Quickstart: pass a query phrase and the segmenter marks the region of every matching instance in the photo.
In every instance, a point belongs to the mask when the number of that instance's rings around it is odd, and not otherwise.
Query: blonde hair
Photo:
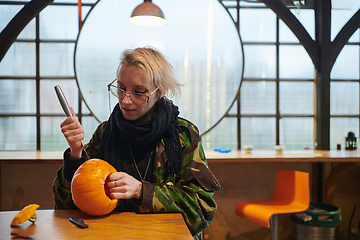
[[[166,59],[159,51],[151,47],[145,47],[141,48],[136,48],[132,50],[130,49],[124,51],[121,58],[121,61],[117,70],[117,75],[118,77],[122,64],[125,64],[138,67],[139,70],[148,81],[152,83],[154,87],[158,87],[163,92],[171,97],[176,97],[174,96],[180,95],[180,88],[181,84],[177,81],[174,74],[174,70],[170,63]]]

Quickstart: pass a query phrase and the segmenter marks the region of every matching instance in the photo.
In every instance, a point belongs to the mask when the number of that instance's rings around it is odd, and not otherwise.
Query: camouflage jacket
[[[216,210],[216,204],[213,198],[214,191],[219,190],[220,185],[208,167],[204,152],[199,137],[197,127],[191,123],[183,119],[179,118],[179,123],[180,131],[179,136],[183,151],[183,157],[180,171],[176,174],[170,174],[164,177],[164,165],[167,160],[163,140],[157,144],[154,160],[154,177],[152,182],[143,181],[143,188],[142,201],[137,212],[141,213],[170,212],[177,212],[181,213],[190,231],[196,240],[201,238],[201,233],[210,223]],[[53,191],[56,209],[69,209],[76,208],[71,196],[70,186],[70,182],[65,179],[63,172],[63,165],[58,171],[53,186]],[[86,156],[79,164],[88,159],[97,158],[100,142],[107,122],[104,122],[98,127],[89,143],[85,146],[83,155]],[[65,162],[67,157],[64,154]]]

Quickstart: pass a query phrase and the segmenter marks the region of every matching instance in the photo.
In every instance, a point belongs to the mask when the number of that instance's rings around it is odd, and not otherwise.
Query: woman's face
[[[126,93],[123,98],[119,97],[119,105],[124,117],[128,120],[135,120],[139,119],[147,114],[148,112],[154,105],[159,96],[158,95],[158,90],[146,79],[143,76],[136,66],[132,66],[127,64],[122,64],[118,78],[117,83],[118,88],[121,88]],[[144,101],[140,101],[137,99],[144,99]],[[141,95],[147,95],[142,97]]]

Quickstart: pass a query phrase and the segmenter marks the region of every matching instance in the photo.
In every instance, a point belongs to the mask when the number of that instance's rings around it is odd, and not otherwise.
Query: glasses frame
[[[107,85],[108,89],[109,93],[110,92],[116,97],[120,99],[123,99],[128,95],[132,102],[137,103],[139,103],[144,104],[144,103],[149,101],[150,96],[156,92],[159,88],[158,86],[154,91],[153,91],[149,94],[142,93],[138,93],[138,95],[141,95],[146,97],[144,101],[145,102],[137,102],[133,100],[132,95],[130,92],[128,93],[122,89],[117,86],[113,85],[114,82],[118,80],[117,79],[116,77],[112,82]],[[124,93],[124,96],[122,97],[116,95],[111,91],[111,87],[116,88],[118,92],[119,91],[120,91]]]

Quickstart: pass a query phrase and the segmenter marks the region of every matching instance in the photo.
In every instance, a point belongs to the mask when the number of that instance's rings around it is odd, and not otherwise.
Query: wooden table
[[[36,210],[38,221],[34,224],[28,221],[16,227],[9,227],[13,217],[19,212],[15,211],[8,211],[0,212],[0,239],[11,239],[11,231],[16,233],[25,232],[33,235],[35,239],[67,240],[76,239],[84,240],[89,239],[154,239],[158,240],[165,239],[187,239],[192,240],[193,238],[186,225],[181,214],[177,213],[141,214],[126,212],[121,213],[117,212],[101,217],[94,217],[86,215],[78,210]],[[81,229],[69,222],[69,217],[76,217],[84,219],[85,223],[90,226],[87,228]]]

